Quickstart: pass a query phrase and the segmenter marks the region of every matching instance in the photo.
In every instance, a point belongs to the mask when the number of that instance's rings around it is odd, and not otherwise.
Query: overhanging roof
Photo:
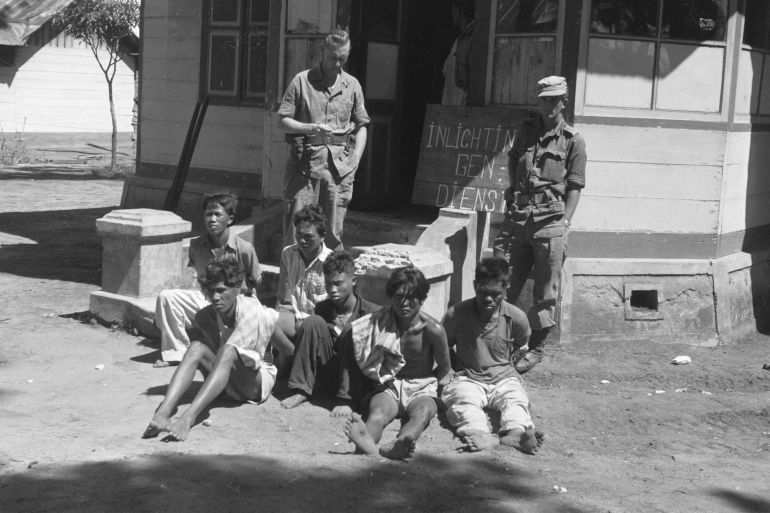
[[[19,46],[24,45],[29,37],[61,9],[74,0],[0,0],[0,45]]]

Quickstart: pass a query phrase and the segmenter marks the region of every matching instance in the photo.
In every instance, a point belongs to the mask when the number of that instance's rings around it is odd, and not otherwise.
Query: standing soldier
[[[567,247],[567,234],[585,182],[586,151],[583,137],[564,121],[563,112],[568,101],[568,90],[565,77],[551,76],[538,81],[539,115],[534,115],[520,127],[509,155],[509,169],[510,187],[506,192],[507,214],[500,234],[495,242],[495,257],[509,252],[512,275],[508,296],[510,303],[516,303],[531,270],[534,270],[533,303],[527,314],[532,331],[529,343],[529,350],[515,366],[520,373],[525,373],[542,360],[544,343],[550,330],[555,324],[555,308],[560,296],[561,273]]]
[[[320,63],[296,75],[287,88],[278,112],[281,117],[281,126],[286,132],[286,139],[290,146],[290,154],[285,179],[284,198],[285,202],[284,231],[285,246],[295,243],[291,221],[295,213],[308,204],[319,203],[331,228],[326,237],[326,246],[333,250],[340,246],[344,218],[353,193],[354,175],[366,146],[367,132],[366,125],[371,121],[365,109],[362,89],[358,81],[342,69],[348,58],[351,48],[349,36],[344,30],[336,29],[329,34],[324,41]]]

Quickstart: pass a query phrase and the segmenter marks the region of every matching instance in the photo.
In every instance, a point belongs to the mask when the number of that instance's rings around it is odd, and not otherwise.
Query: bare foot
[[[145,430],[142,435],[142,439],[148,439],[157,437],[161,433],[168,431],[169,419],[160,415],[156,414],[150,422]]]
[[[464,435],[464,439],[469,451],[474,452],[483,451],[493,449],[499,445],[500,441],[497,437],[483,431],[477,430],[471,430]]]
[[[183,414],[170,422],[167,430],[172,440],[179,441],[185,441],[190,431],[194,421],[190,419],[185,415]]]
[[[533,427],[525,429],[517,428],[508,431],[500,437],[500,442],[505,445],[516,449],[526,454],[534,455],[542,444],[545,438],[545,434],[539,431],[535,431]]]
[[[338,405],[333,408],[329,416],[336,417],[349,417],[353,412],[352,407],[346,404],[341,404],[343,405]]]
[[[366,425],[360,415],[356,413],[352,413],[345,425],[344,432],[349,439],[357,448],[360,451],[367,455],[378,455],[376,444],[367,430]]]
[[[387,458],[397,460],[403,460],[411,458],[414,454],[416,446],[416,441],[410,437],[400,437],[388,444],[383,445],[379,450],[380,455]]]
[[[296,407],[309,400],[309,397],[303,393],[299,392],[285,399],[280,403],[283,408],[287,409],[291,409]]]

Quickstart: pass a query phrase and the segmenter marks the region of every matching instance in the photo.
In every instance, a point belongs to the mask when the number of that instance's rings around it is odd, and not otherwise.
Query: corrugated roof
[[[0,0],[0,45],[19,46],[24,45],[29,37],[62,8],[71,3],[74,0]]]

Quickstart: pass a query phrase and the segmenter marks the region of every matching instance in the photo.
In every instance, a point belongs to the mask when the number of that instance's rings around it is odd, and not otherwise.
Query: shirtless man
[[[414,267],[410,266],[396,270],[392,273],[386,286],[386,292],[391,304],[371,316],[379,316],[386,320],[384,326],[391,326],[395,333],[396,350],[401,354],[384,354],[382,366],[394,366],[395,361],[403,365],[393,379],[389,379],[377,387],[369,403],[369,413],[365,422],[359,414],[352,413],[345,427],[345,433],[360,452],[370,456],[379,454],[390,459],[408,459],[414,454],[417,439],[427,427],[437,412],[437,388],[450,378],[451,366],[445,332],[439,323],[420,309],[427,296],[430,287],[423,273]],[[405,420],[396,439],[378,448],[384,428],[399,416]],[[387,375],[385,371],[379,370],[376,375]],[[434,359],[438,369],[433,371]],[[388,315],[393,322],[387,323]]]
[[[195,324],[203,334],[204,341],[194,340],[185,353],[170,382],[167,393],[141,437],[152,438],[166,431],[173,440],[184,441],[198,417],[209,404],[223,392],[233,399],[245,402],[262,403],[268,398],[275,382],[277,372],[266,349],[278,315],[276,311],[263,306],[257,299],[239,294],[245,274],[236,260],[227,260],[210,262],[198,280],[205,295],[211,303],[195,314]],[[179,402],[192,383],[198,368],[206,375],[204,382],[188,409],[177,417],[172,419]],[[268,359],[263,361],[267,353]]]
[[[441,397],[447,408],[446,417],[471,452],[491,449],[502,443],[527,454],[534,454],[541,444],[544,434],[535,431],[530,411],[530,403],[521,377],[514,366],[517,355],[526,350],[530,334],[530,327],[525,313],[504,300],[511,274],[507,262],[501,258],[485,258],[477,265],[474,283],[475,297],[458,303],[448,310],[443,322],[449,345],[456,350],[458,372],[449,384],[444,387]],[[500,411],[500,427],[497,437],[489,432],[485,408]]]

